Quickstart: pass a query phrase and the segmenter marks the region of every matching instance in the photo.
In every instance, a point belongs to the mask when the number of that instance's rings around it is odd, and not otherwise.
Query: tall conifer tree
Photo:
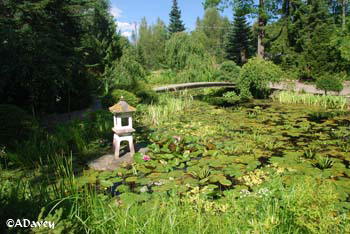
[[[177,4],[177,0],[173,0],[173,4],[172,9],[170,13],[170,23],[168,27],[169,35],[171,36],[173,33],[180,32],[184,31],[185,29],[184,25],[181,19],[181,12]]]
[[[247,25],[244,12],[237,8],[235,12],[234,21],[230,30],[227,36],[225,46],[226,57],[227,59],[235,61],[237,64],[242,65],[247,61],[249,55],[250,37],[250,30],[248,25]]]

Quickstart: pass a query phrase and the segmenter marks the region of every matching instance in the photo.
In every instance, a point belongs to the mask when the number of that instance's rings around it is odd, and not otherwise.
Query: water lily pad
[[[133,176],[132,177],[128,177],[124,180],[128,183],[135,183],[138,179],[138,177]]]
[[[149,199],[150,195],[146,193],[139,194],[127,192],[122,194],[119,197],[123,205],[129,206],[135,203],[141,202],[145,201]]]
[[[147,185],[151,183],[152,183],[152,179],[147,177],[142,177],[144,178],[138,178],[137,182],[139,183],[137,184],[143,185]]]
[[[233,183],[229,180],[225,179],[220,179],[219,182],[221,185],[227,186],[231,186],[232,184]]]
[[[129,186],[125,185],[120,185],[117,187],[117,191],[121,193],[124,193],[130,191],[130,190]]]
[[[113,186],[114,182],[115,181],[109,180],[100,180],[100,184],[101,186],[106,188],[112,186]]]
[[[170,177],[176,178],[180,178],[180,177],[184,176],[184,172],[180,170],[174,170],[176,171],[169,172],[168,175]]]
[[[189,185],[193,187],[198,186],[199,182],[199,181],[190,177],[186,177],[188,178],[185,178],[183,182],[185,185]]]
[[[214,184],[210,184],[206,187],[209,189],[217,189],[218,187],[218,186]]]
[[[215,175],[211,175],[210,178],[210,182],[212,183],[219,182],[221,179],[222,181],[226,180],[226,177],[222,174],[213,174]]]

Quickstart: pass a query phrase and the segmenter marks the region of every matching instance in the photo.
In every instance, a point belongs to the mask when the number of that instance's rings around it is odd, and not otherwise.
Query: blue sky
[[[141,21],[142,17],[146,17],[148,23],[151,24],[155,23],[158,17],[161,18],[168,26],[169,19],[169,15],[172,5],[172,0],[111,0],[111,12],[115,19],[118,25],[118,30],[120,30],[124,36],[130,36],[132,32],[135,28]],[[187,31],[191,31],[195,28],[195,24],[197,17],[203,18],[204,12],[202,4],[202,0],[178,0],[178,5],[181,11],[181,16],[184,23]],[[228,9],[222,14],[232,20],[232,11]]]

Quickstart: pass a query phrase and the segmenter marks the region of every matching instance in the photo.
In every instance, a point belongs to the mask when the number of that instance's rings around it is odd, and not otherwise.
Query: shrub
[[[120,101],[121,96],[123,96],[125,101],[130,105],[136,107],[139,102],[139,99],[132,93],[125,90],[117,89],[115,90],[113,90],[112,93],[108,94],[103,97],[102,96],[101,103],[103,108],[107,108],[113,105],[119,101]]]
[[[176,72],[170,69],[166,70],[163,70],[160,74],[160,78],[162,81],[158,83],[160,84],[172,84],[177,82],[177,79]]]
[[[327,91],[334,91],[339,92],[344,89],[343,85],[342,80],[339,75],[336,75],[327,73],[319,77],[316,81],[316,85],[317,89],[320,89],[325,91],[325,94],[327,94]]]
[[[156,92],[150,89],[146,89],[148,90],[141,90],[136,93],[137,97],[139,97],[141,103],[150,104],[159,102],[158,101],[158,96]]]
[[[240,93],[241,98],[246,99],[250,99],[253,93],[255,97],[261,95],[266,97],[266,92],[269,88],[269,83],[272,82],[272,83],[282,81],[282,70],[276,65],[270,61],[266,61],[260,58],[255,58],[249,59],[247,63],[243,66],[240,72],[240,76],[238,84],[238,88],[240,89],[241,95]]]
[[[133,93],[138,97],[140,102],[146,104],[157,103],[158,101],[158,96],[157,94],[148,83],[144,82],[139,82],[137,86],[134,90]]]
[[[13,145],[16,140],[20,140],[27,137],[32,131],[34,126],[34,119],[29,116],[25,111],[18,107],[14,105],[6,104],[0,104],[0,140],[1,144],[8,145]]]
[[[239,78],[240,68],[234,61],[227,60],[229,61],[226,61],[221,64],[217,74],[216,80],[229,81],[238,81]]]
[[[237,94],[233,91],[228,91],[230,92],[225,92],[227,93],[223,94],[223,97],[230,99],[238,99],[238,98]]]

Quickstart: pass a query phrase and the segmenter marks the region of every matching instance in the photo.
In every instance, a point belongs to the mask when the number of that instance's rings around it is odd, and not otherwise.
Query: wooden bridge
[[[176,84],[162,86],[154,88],[152,89],[157,92],[176,91],[186,89],[200,88],[207,87],[235,87],[235,83],[229,82],[196,82],[192,83],[188,83]]]

